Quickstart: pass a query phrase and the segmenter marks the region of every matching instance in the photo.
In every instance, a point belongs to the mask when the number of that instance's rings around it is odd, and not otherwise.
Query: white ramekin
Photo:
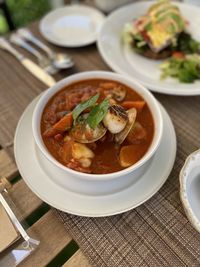
[[[71,177],[83,180],[92,181],[101,181],[112,180],[118,178],[121,180],[126,176],[131,173],[132,180],[142,175],[146,169],[158,148],[162,137],[163,127],[163,120],[160,109],[159,104],[152,94],[143,86],[137,82],[124,76],[112,72],[98,71],[90,71],[88,72],[84,72],[72,75],[62,80],[57,83],[52,87],[44,92],[38,102],[34,110],[32,121],[32,127],[34,139],[39,149],[48,161],[52,163],[54,167],[57,167],[58,173],[66,174]],[[84,80],[88,80],[91,79],[105,79],[119,82],[126,85],[131,88],[142,96],[146,102],[150,109],[152,113],[154,122],[154,136],[151,144],[148,150],[144,156],[135,164],[123,170],[116,172],[108,174],[89,174],[78,172],[66,167],[60,163],[50,154],[45,145],[42,138],[41,133],[41,118],[44,108],[51,97],[59,91],[70,84]]]

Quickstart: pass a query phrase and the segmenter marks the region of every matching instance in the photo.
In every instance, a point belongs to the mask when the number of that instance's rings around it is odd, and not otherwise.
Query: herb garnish
[[[94,106],[94,105],[98,99],[99,97],[99,93],[97,93],[97,94],[85,101],[76,106],[73,111],[72,114],[74,122],[75,124],[76,120],[81,113],[86,109],[90,107]]]
[[[90,112],[88,117],[87,120],[88,125],[93,129],[95,129],[100,122],[102,121],[108,110],[110,104],[108,99],[104,99],[102,102],[94,107],[93,108]]]

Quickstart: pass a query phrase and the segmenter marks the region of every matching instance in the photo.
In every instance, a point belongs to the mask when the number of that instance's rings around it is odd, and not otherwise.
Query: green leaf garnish
[[[90,98],[88,100],[81,103],[75,107],[72,113],[73,119],[75,124],[76,120],[81,113],[86,109],[94,105],[98,99],[99,97],[99,93],[97,93],[97,94]]]
[[[108,99],[104,99],[100,104],[95,106],[90,112],[88,117],[87,120],[88,125],[93,129],[95,129],[100,122],[102,121],[108,110],[110,103],[109,105],[109,101]]]

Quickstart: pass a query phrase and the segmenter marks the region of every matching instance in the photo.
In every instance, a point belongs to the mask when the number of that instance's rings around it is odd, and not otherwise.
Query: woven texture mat
[[[186,97],[164,96],[157,95],[157,97],[165,107],[169,113],[174,124],[177,136],[178,148],[177,155],[174,167],[168,179],[162,188],[152,198],[142,205],[128,212],[116,216],[97,218],[88,218],[71,215],[57,211],[65,226],[89,260],[92,266],[107,266],[111,267],[128,266],[151,266],[155,267],[164,266],[174,266],[178,267],[187,266],[200,266],[200,234],[191,226],[186,217],[181,204],[179,196],[179,172],[187,156],[192,152],[200,147],[200,97]]]

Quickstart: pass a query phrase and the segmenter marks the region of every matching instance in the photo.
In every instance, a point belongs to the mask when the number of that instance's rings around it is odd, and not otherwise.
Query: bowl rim
[[[63,79],[58,82],[53,86],[45,91],[41,96],[38,102],[35,107],[33,114],[32,121],[32,129],[34,140],[39,149],[47,159],[58,167],[72,175],[77,176],[82,179],[93,180],[108,180],[116,178],[122,176],[126,175],[136,170],[147,162],[155,153],[160,143],[162,137],[163,129],[163,120],[159,104],[156,99],[149,90],[135,80],[126,76],[109,71],[86,71],[71,75]],[[126,85],[140,94],[145,100],[147,102],[152,114],[154,122],[154,135],[153,139],[149,148],[142,158],[137,162],[129,167],[119,171],[106,174],[91,174],[79,172],[69,168],[65,166],[55,159],[50,153],[43,142],[40,129],[41,116],[45,106],[51,97],[52,97],[64,87],[77,82],[92,79],[102,79],[116,81]],[[157,114],[152,113],[152,107],[153,107]]]
[[[195,229],[199,232],[200,232],[200,222],[197,217],[195,213],[194,213],[191,205],[188,199],[188,197],[186,185],[188,177],[188,173],[190,173],[193,167],[191,167],[192,163],[197,160],[196,157],[200,157],[200,149],[198,149],[190,154],[186,159],[182,168],[179,174],[180,192],[180,198],[184,208],[186,214],[188,219]],[[187,176],[186,174],[187,172]]]

